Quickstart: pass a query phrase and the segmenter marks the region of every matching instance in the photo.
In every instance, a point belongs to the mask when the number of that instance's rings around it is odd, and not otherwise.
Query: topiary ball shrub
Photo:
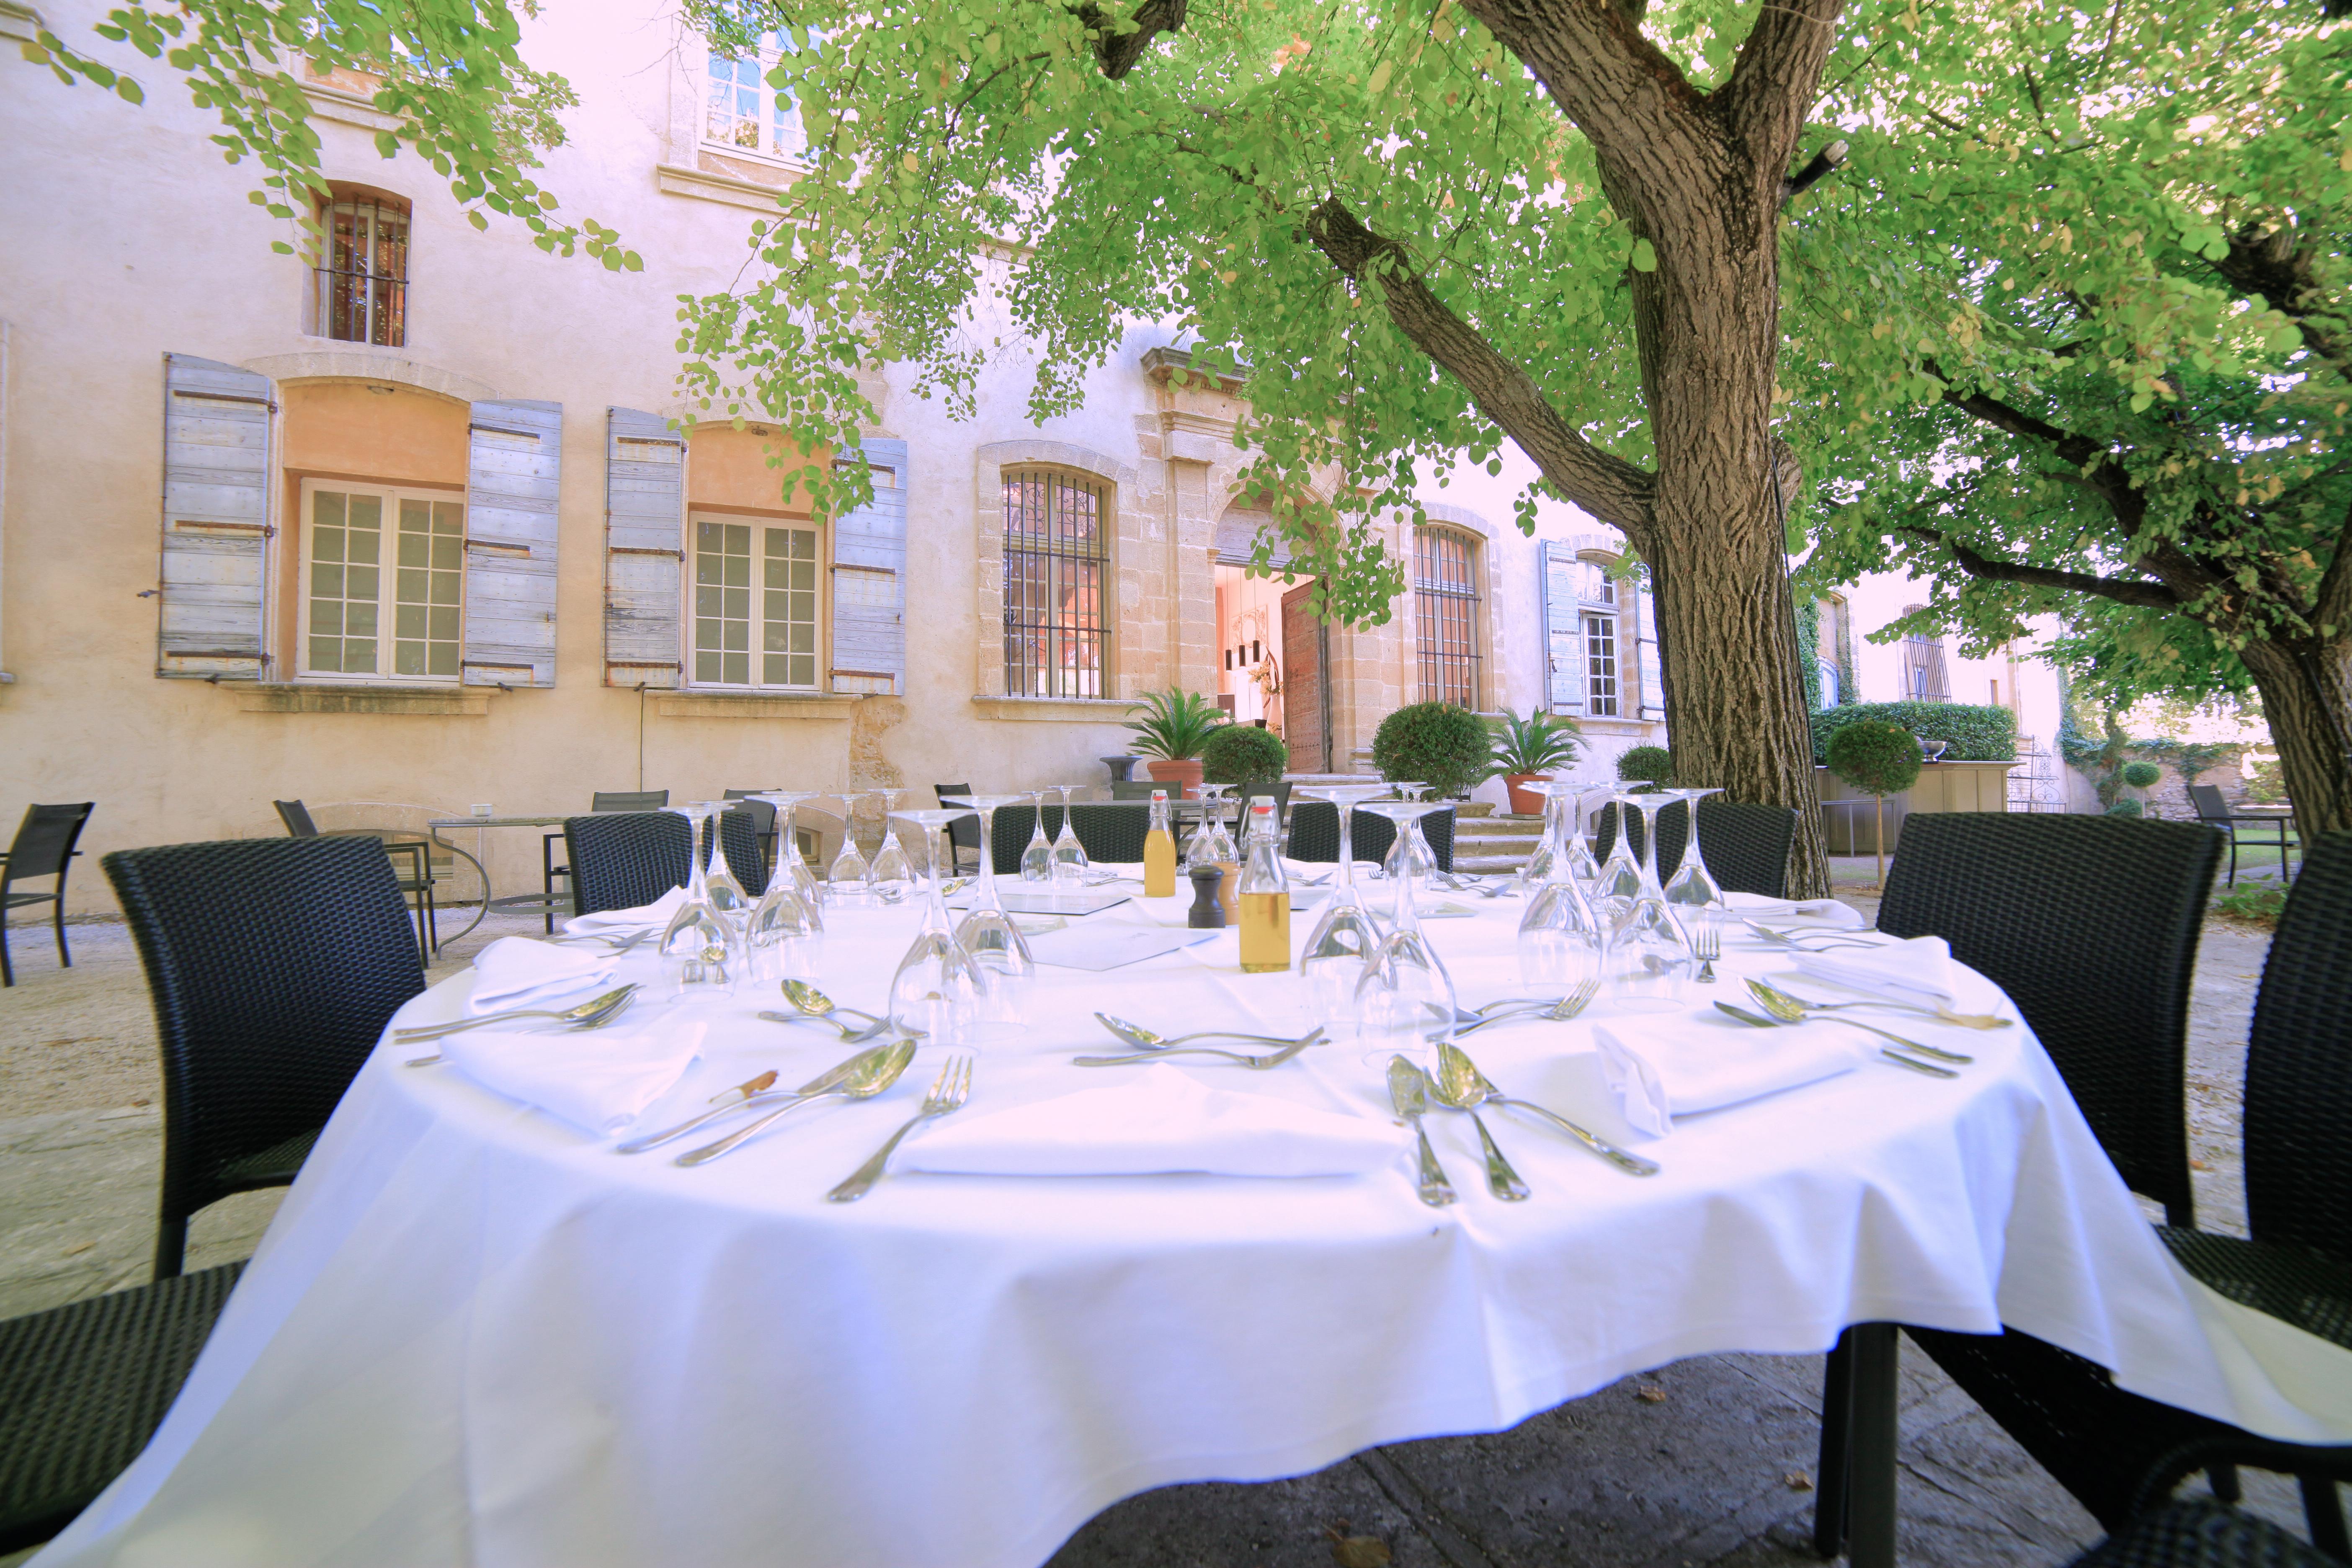
[[[1844,724],[1832,736],[1828,749],[1828,766],[1844,784],[1864,794],[1882,797],[1906,790],[1917,780],[1923,763],[1916,740],[1911,731],[1896,724],[1864,721]]]
[[[2105,808],[2104,815],[2113,816],[2136,818],[2143,816],[2142,803],[2135,799],[2124,799]]]
[[[2120,781],[2129,787],[2145,789],[2155,785],[2161,779],[2161,769],[2157,763],[2145,761],[2133,761],[2124,764],[2119,773]]]
[[[1223,784],[1269,784],[1279,781],[1289,762],[1286,743],[1271,731],[1250,724],[1229,724],[1213,731],[1201,749],[1203,781]]]
[[[1667,748],[1652,745],[1642,745],[1630,748],[1619,756],[1616,766],[1617,775],[1622,783],[1645,783],[1661,786],[1671,786],[1674,780],[1673,758]]]
[[[1491,736],[1484,721],[1467,709],[1432,700],[1392,710],[1378,726],[1372,748],[1374,763],[1382,777],[1391,782],[1423,782],[1433,787],[1440,796],[1452,796],[1491,775],[1493,769]]]

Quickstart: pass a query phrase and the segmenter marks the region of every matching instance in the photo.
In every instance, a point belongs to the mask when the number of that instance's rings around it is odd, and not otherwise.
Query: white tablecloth
[[[38,1562],[170,1566],[807,1564],[816,1568],[1029,1568],[1104,1506],[1151,1486],[1300,1474],[1378,1442],[1500,1428],[1637,1370],[1709,1352],[1818,1352],[1848,1323],[1885,1320],[1980,1332],[2008,1322],[2115,1367],[2124,1386],[2289,1439],[2352,1439],[2341,1383],[2303,1410],[2266,1373],[2298,1349],[2247,1336],[2169,1261],[2028,1032],[1921,1028],[1921,1037],[1978,1057],[1957,1082],[1879,1066],[1697,1118],[1641,1142],[1609,1111],[1589,1046],[1593,1021],[1638,1044],[1642,1020],[1600,1005],[1587,1021],[1483,1030],[1466,1042],[1490,1078],[1656,1156],[1664,1173],[1634,1180],[1514,1111],[1486,1118],[1535,1195],[1507,1205],[1486,1194],[1468,1119],[1433,1110],[1428,1128],[1463,1197],[1443,1211],[1415,1202],[1406,1139],[1391,1169],[1357,1179],[891,1177],[856,1205],[822,1200],[914,1106],[934,1071],[931,1050],[880,1100],[804,1110],[739,1153],[696,1170],[634,1156],[386,1046],[359,1076],[278,1215],[151,1448]],[[1099,1006],[1157,1027],[1307,1022],[1293,976],[1241,974],[1233,935],[1107,974],[1046,969],[1025,1037],[981,1053],[971,1105],[1001,1107],[1108,1081],[1067,1058],[1111,1044],[1088,1015]],[[765,1067],[794,1083],[845,1053],[818,1030],[758,1022],[761,995],[711,1011],[704,1058],[643,1124],[656,1127]],[[1380,1063],[1340,1043],[1268,1074],[1191,1061],[1202,1080],[1385,1121]],[[878,1007],[914,913],[834,914],[824,984],[845,1005]],[[1508,899],[1429,928],[1469,1003],[1518,994]],[[1703,999],[1740,997],[1734,973],[1785,973],[1772,954],[1735,949]],[[470,980],[460,975],[409,1005],[401,1024],[455,1016]],[[1180,922],[1182,900],[1094,917]],[[1991,985],[1966,974],[1963,1009],[2007,1008]]]

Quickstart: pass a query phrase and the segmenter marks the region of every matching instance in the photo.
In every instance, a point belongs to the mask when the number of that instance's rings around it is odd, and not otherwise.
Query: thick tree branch
[[[1758,160],[1771,160],[1776,172],[1784,171],[1816,92],[1821,75],[1835,40],[1835,22],[1843,0],[1778,0],[1760,7],[1756,23],[1739,50],[1730,78],[1714,95],[1711,107],[1733,134],[1750,147]]]
[[[1942,401],[2010,434],[2045,444],[2057,458],[2077,471],[2083,482],[2101,495],[2126,533],[2136,532],[2146,515],[2146,499],[2133,484],[2128,471],[2104,443],[2066,431],[1983,390],[1961,392],[1934,360],[1927,360],[1922,367],[1947,385]]]
[[[1464,7],[1536,75],[1558,108],[1587,135],[1608,163],[1665,166],[1678,142],[1696,142],[1700,135],[1698,112],[1705,100],[1672,60],[1649,41],[1639,26],[1640,7],[1613,5],[1611,0],[1464,0]]]
[[[2312,624],[2326,637],[2326,627],[2336,627],[2332,640],[2352,641],[2352,513],[2348,513],[2345,521],[2339,527],[2333,556],[2315,596]]]
[[[1950,551],[1956,561],[1970,576],[2091,594],[2126,604],[2161,609],[2178,608],[2179,601],[2171,589],[2160,583],[2139,579],[2112,578],[1987,557],[1940,531],[1916,525],[1900,525],[1897,531],[1934,542]]]
[[[2330,363],[2341,376],[2352,377],[2352,335],[2342,320],[2329,310],[2326,291],[2314,273],[2315,254],[2323,247],[2303,245],[2304,235],[2290,222],[2267,232],[2250,223],[2228,237],[2229,255],[2211,268],[2231,288],[2241,294],[2259,296],[2295,322],[2307,347]]]
[[[1082,4],[1075,7],[1075,15],[1094,35],[1094,50],[1104,77],[1115,80],[1124,77],[1140,59],[1160,34],[1179,32],[1185,23],[1188,0],[1147,0],[1132,14],[1133,30],[1115,32],[1116,24],[1094,3]]]
[[[1377,287],[1396,326],[1423,353],[1463,384],[1482,414],[1510,436],[1556,489],[1597,518],[1633,536],[1652,524],[1654,479],[1648,472],[1592,445],[1557,411],[1528,372],[1498,353],[1428,289],[1402,247],[1371,231],[1335,195],[1318,204],[1305,219],[1305,233],[1339,271],[1354,281]]]

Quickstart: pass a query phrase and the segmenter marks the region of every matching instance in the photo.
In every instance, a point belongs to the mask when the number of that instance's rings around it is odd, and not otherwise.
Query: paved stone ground
[[[1752,1568],[1808,1562],[1821,1358],[1733,1355],[1692,1359],[1637,1376],[1495,1435],[1423,1440],[1368,1451],[1313,1475],[1265,1485],[1204,1484],[1162,1489],[1116,1505],[1086,1526],[1053,1558],[1052,1568],[1319,1568],[1328,1563],[1407,1568]],[[46,931],[11,931],[20,984],[0,996],[0,1317],[36,1310],[146,1279],[152,1247],[160,1094],[152,1018],[135,951],[121,924],[70,926],[76,967],[59,971]],[[1904,1561],[1938,1566],[2063,1563],[2098,1534],[2094,1521],[1916,1352],[1905,1357],[1901,1454]],[[2198,971],[2189,1080],[2200,1223],[2242,1234],[2237,1105],[2247,1018],[2267,939],[2263,932],[2217,921],[2208,925]],[[191,1267],[247,1255],[276,1210],[278,1193],[232,1198],[194,1219]],[[2252,1504],[2284,1522],[2301,1522],[2290,1483],[2248,1476]],[[531,927],[512,918],[446,949],[436,977],[494,935]],[[1840,890],[1867,912],[1874,901],[1841,875]]]

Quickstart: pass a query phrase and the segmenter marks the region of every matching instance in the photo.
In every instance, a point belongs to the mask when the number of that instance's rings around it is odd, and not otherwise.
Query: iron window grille
[[[1476,633],[1477,595],[1475,584],[1475,545],[1471,539],[1447,530],[1423,527],[1415,533],[1415,600],[1421,698],[1475,710],[1480,704],[1480,658]]]
[[[317,324],[322,334],[331,339],[392,347],[404,346],[410,216],[406,205],[373,197],[331,201],[322,215],[324,259],[317,268]]]
[[[1003,625],[1006,692],[1017,696],[1097,698],[1106,696],[1109,647],[1107,598],[1109,573],[1106,492],[1083,479],[1053,471],[1006,472],[1003,490],[1004,582]]]
[[[1902,640],[1905,695],[1911,700],[1942,703],[1950,701],[1948,673],[1942,640],[1911,633]]]

